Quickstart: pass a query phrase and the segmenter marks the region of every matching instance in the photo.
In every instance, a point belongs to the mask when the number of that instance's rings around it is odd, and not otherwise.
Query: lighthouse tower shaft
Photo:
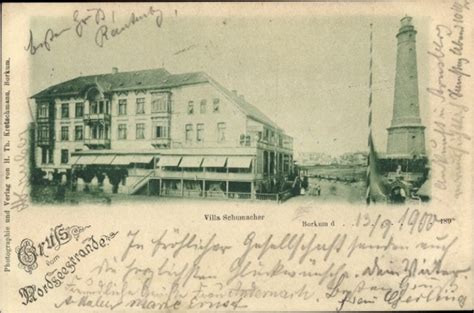
[[[425,148],[424,127],[421,122],[419,104],[416,51],[416,31],[412,23],[412,17],[405,17],[401,19],[401,26],[397,35],[398,42],[397,51],[397,59],[394,98],[393,113],[391,125],[388,129],[387,154],[390,156],[406,158],[417,158],[425,155]]]

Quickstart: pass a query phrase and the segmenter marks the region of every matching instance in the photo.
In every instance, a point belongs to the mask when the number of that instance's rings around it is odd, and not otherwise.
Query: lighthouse
[[[417,32],[413,26],[411,17],[406,16],[400,20],[401,24],[398,32],[396,36],[397,40],[397,55],[395,84],[393,108],[393,113],[390,127],[388,128],[387,153],[387,158],[398,159],[418,159],[426,156],[425,145],[424,128],[420,116],[417,69],[416,46],[416,36]]]

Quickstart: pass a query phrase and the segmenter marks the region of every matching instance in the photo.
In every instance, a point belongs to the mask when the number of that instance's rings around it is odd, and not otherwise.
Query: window
[[[91,127],[91,138],[94,139],[108,139],[108,137],[107,133],[108,129],[101,124],[97,124],[92,126]]]
[[[136,114],[144,114],[145,112],[145,98],[137,98],[136,101]]]
[[[269,158],[268,154],[269,155],[267,151],[264,151],[263,154],[263,172],[264,174],[268,174],[268,173],[269,167],[268,169],[269,162]]]
[[[217,126],[217,140],[218,142],[222,142],[225,141],[225,136],[226,124],[224,123],[218,123]]]
[[[83,117],[84,109],[84,104],[81,102],[75,104],[75,117],[78,118]]]
[[[91,138],[93,139],[97,139],[98,137],[98,125],[92,125],[90,128]]]
[[[219,112],[219,108],[220,100],[219,98],[215,98],[214,100],[213,98],[213,112]]]
[[[93,114],[97,114],[98,112],[98,106],[97,101],[91,101],[90,104],[90,112],[88,113]]]
[[[38,136],[40,140],[48,140],[49,138],[49,130],[48,126],[40,126],[39,133],[38,131]]]
[[[158,93],[152,93],[152,111],[153,113],[158,112],[168,112],[168,104],[166,95]]]
[[[48,162],[48,149],[46,147],[42,147],[41,150],[41,163],[43,164],[47,164]]]
[[[193,114],[194,112],[194,103],[193,101],[189,101],[188,104],[188,111],[187,109],[188,114]]]
[[[136,139],[145,139],[145,124],[143,123],[137,123],[136,126]]]
[[[188,142],[192,141],[193,135],[193,128],[192,124],[187,124],[185,127],[185,137],[187,142]]]
[[[48,116],[48,104],[46,103],[41,103],[39,106],[39,108],[38,113],[39,117],[47,118]]]
[[[119,102],[119,110],[118,115],[126,115],[127,113],[127,99],[120,99]]]
[[[123,139],[121,140],[127,139],[127,125],[125,124],[119,124],[118,127],[118,139]]]
[[[270,130],[266,129],[264,131],[264,138],[263,136],[264,141],[268,141],[269,139],[269,131]]]
[[[75,126],[75,140],[78,141],[83,140],[83,126]]]
[[[54,160],[53,156],[53,149],[44,147],[42,147],[41,152],[42,150],[41,159],[42,164],[52,164]]]
[[[61,163],[63,164],[67,164],[69,160],[69,151],[66,149],[62,149],[61,152]]]
[[[197,128],[196,139],[198,142],[202,142],[204,139],[204,124],[197,124]]]
[[[48,151],[48,162],[49,164],[53,164],[54,162],[54,149],[52,148],[51,147]]]
[[[155,128],[155,138],[168,138],[168,127],[164,125],[156,125]]]
[[[69,139],[69,127],[67,126],[62,126],[61,129],[61,141],[68,141]]]
[[[287,155],[283,155],[283,170],[286,174],[289,170],[289,157]]]
[[[62,103],[61,108],[61,117],[64,118],[69,118],[69,103]]]
[[[200,106],[200,113],[202,114],[206,113],[206,108],[207,104],[205,99],[203,99],[202,101],[201,99]]]
[[[98,113],[102,114],[105,113],[106,109],[106,102],[102,100],[98,102]]]

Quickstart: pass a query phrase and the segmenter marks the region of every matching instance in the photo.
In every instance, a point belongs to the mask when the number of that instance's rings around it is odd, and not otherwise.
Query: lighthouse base
[[[387,155],[392,158],[403,158],[412,159],[421,158],[426,155],[425,146],[424,126],[408,126],[405,125],[401,126],[392,127],[388,128]]]

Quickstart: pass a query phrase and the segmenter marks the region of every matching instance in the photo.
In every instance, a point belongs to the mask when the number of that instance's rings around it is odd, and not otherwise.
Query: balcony
[[[84,144],[90,148],[93,149],[101,148],[105,149],[109,149],[110,147],[111,141],[110,139],[100,138],[93,139],[91,138],[85,138],[84,140]]]
[[[50,117],[48,116],[42,116],[38,115],[36,121],[36,122],[41,123],[48,123],[50,121]]]
[[[169,118],[171,115],[171,111],[167,110],[153,111],[152,109],[151,114],[151,119],[156,119]]]
[[[39,146],[49,145],[50,143],[50,138],[48,137],[38,137],[36,141],[36,144]]]
[[[169,138],[153,138],[151,142],[152,146],[153,146],[156,148],[161,148],[165,147],[169,148],[170,147],[171,139]]]
[[[293,142],[291,137],[287,136],[280,138],[283,140],[276,140],[274,137],[273,139],[267,138],[268,139],[263,138],[259,138],[258,134],[254,133],[250,133],[249,135],[241,135],[237,146],[246,147],[256,147],[264,149],[271,149],[278,148],[289,152],[293,150]]]
[[[110,113],[87,113],[89,114],[84,114],[84,122],[105,121],[110,122],[111,118],[111,117]]]
[[[155,172],[156,176],[166,179],[173,179],[196,180],[223,181],[252,181],[259,178],[257,174],[251,172],[249,173],[237,173],[229,172],[231,173],[221,172],[214,172],[192,171],[168,171],[157,169]]]

